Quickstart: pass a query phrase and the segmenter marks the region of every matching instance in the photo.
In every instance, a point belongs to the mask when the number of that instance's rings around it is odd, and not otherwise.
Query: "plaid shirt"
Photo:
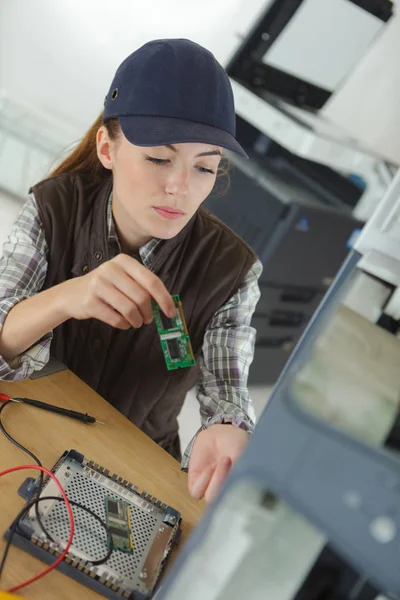
[[[247,388],[248,371],[253,358],[256,331],[249,325],[260,295],[258,280],[262,270],[262,264],[257,260],[249,271],[242,285],[227,303],[216,312],[207,327],[200,359],[200,377],[195,389],[200,406],[202,429],[221,422],[228,422],[249,432],[254,428],[255,414]],[[3,256],[0,260],[0,328],[11,309],[19,302],[39,292],[44,284],[48,263],[48,249],[34,196],[30,194],[3,247]],[[52,332],[49,332],[38,342],[9,364],[0,356],[0,379],[8,381],[21,380],[42,369],[49,360]],[[164,241],[153,239],[138,250],[143,264],[149,269]],[[119,244],[112,214],[112,200],[110,195],[107,211],[109,241]],[[187,469],[195,436],[185,451],[182,460],[182,468]]]

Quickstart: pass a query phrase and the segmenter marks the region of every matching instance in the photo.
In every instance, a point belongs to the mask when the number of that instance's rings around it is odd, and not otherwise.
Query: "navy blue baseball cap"
[[[232,88],[227,74],[211,52],[194,42],[184,39],[165,39],[148,42],[125,59],[116,72],[104,104],[103,123],[112,118],[118,118],[123,132],[128,141],[137,146],[159,146],[176,143],[193,142],[221,146],[248,159],[247,155],[235,138],[236,120]]]

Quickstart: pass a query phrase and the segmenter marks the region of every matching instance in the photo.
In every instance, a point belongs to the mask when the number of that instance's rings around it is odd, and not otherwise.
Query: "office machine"
[[[230,155],[233,166],[230,174],[231,182],[228,192],[221,196],[214,194],[207,199],[205,205],[247,242],[255,251],[263,264],[263,272],[260,279],[261,298],[256,308],[252,323],[257,330],[255,355],[249,376],[249,384],[272,384],[276,381],[298,340],[334,278],[363,224],[352,215],[351,209],[343,204],[338,207],[330,205],[326,193],[306,185],[289,171],[284,174],[269,161],[250,152],[250,162]]]
[[[252,321],[258,332],[254,360],[249,375],[249,384],[274,384],[359,233],[392,181],[395,168],[324,116],[320,110],[383,30],[393,13],[393,4],[388,0],[353,1],[349,0],[284,0],[267,2],[263,13],[228,61],[226,68],[233,87],[237,117],[237,138],[250,156],[249,163],[230,155],[233,166],[230,188],[225,196],[211,195],[206,204],[213,212],[249,243],[261,258],[264,268],[260,282],[261,298]]]
[[[393,15],[393,3],[389,0],[275,0],[266,3],[265,10],[229,61],[226,72],[262,98],[272,94],[299,106],[315,109],[320,109],[350,73]]]
[[[332,95],[338,92],[342,84],[384,30],[393,13],[393,3],[389,0],[274,0],[266,3],[264,11],[225,65],[232,84],[238,121],[238,140],[246,147],[264,155],[276,154],[280,147],[286,166],[291,165],[297,174],[332,193],[332,197],[340,191],[340,197],[353,206],[355,216],[363,221],[368,219],[393,178],[392,166],[382,157],[326,117],[322,109]],[[248,139],[248,124],[258,131],[258,138],[252,141]]]
[[[219,496],[189,540],[156,597],[160,600],[238,600],[244,597],[263,600],[375,600],[384,598],[400,599],[400,575],[399,564],[400,530],[399,494],[400,488],[400,372],[399,368],[400,354],[400,172],[373,216],[363,230],[283,371],[245,452],[231,472]]]

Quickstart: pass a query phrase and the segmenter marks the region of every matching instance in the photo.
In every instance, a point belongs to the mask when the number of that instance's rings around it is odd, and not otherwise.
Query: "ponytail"
[[[79,172],[89,175],[94,180],[99,180],[111,175],[111,171],[105,168],[100,161],[97,155],[97,150],[96,137],[98,129],[104,124],[107,130],[111,140],[117,139],[121,132],[118,119],[111,119],[105,123],[102,122],[103,113],[102,112],[78,144],[72,151],[51,173],[49,177],[68,173]]]

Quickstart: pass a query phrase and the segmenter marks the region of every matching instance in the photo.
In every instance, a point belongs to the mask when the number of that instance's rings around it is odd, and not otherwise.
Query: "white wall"
[[[65,148],[80,138],[102,109],[104,99],[116,69],[125,57],[148,40],[163,37],[188,37],[210,48],[222,62],[226,61],[261,10],[266,4],[266,0],[204,0],[200,3],[184,0],[152,0],[151,4],[136,0],[56,0],[0,0],[0,187],[23,197],[31,185],[45,175],[51,162],[43,151],[43,135],[52,147]]]
[[[164,37],[185,37],[201,43],[213,51],[221,62],[225,62],[238,43],[238,36],[244,35],[260,11],[266,4],[266,0],[204,0],[197,2],[190,0],[153,0],[149,3],[136,0],[50,0],[0,0],[0,89],[62,119],[71,129],[72,135],[79,136],[100,111],[115,71],[124,58],[148,40]]]

